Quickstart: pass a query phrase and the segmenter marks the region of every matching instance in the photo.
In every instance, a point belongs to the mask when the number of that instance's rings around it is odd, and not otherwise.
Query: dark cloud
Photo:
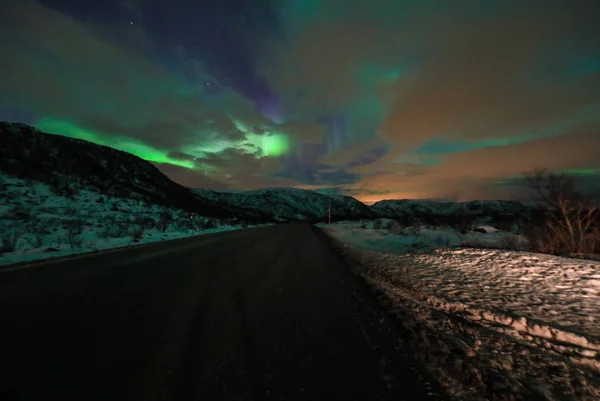
[[[388,191],[388,198],[447,198],[459,200],[482,199],[508,199],[524,196],[524,188],[519,186],[503,186],[495,182],[501,179],[513,179],[522,177],[524,173],[537,168],[547,168],[560,171],[593,170],[600,172],[600,160],[597,156],[597,149],[600,149],[600,135],[595,131],[577,132],[550,138],[538,139],[517,144],[476,149],[450,155],[440,164],[433,166],[397,162],[400,158],[384,159],[375,164],[359,166],[350,170],[366,177],[358,183],[347,188],[363,187],[366,191]],[[363,199],[375,201],[374,197],[365,195]]]
[[[520,196],[520,185],[501,185],[533,167],[598,170],[600,111],[600,20],[598,1],[476,0],[443,1],[431,0],[320,0],[270,0],[245,11],[224,3],[214,6],[214,16],[203,13],[207,9],[189,1],[166,7],[138,0],[121,0],[111,5],[123,24],[81,16],[94,4],[81,2],[79,12],[66,13],[30,0],[11,0],[0,4],[0,54],[6,55],[0,63],[0,112],[4,115],[32,115],[66,121],[85,131],[112,138],[110,145],[127,140],[163,161],[163,156],[190,169],[161,164],[160,168],[177,180],[192,186],[247,189],[263,186],[302,186],[348,194],[374,201],[378,197],[416,197],[461,199]],[[284,133],[291,145],[283,157],[265,157],[266,136]]]
[[[279,126],[280,129],[298,141],[305,143],[322,143],[325,136],[327,127],[323,124],[315,122],[289,122]]]
[[[233,120],[248,120],[253,124],[264,124],[269,122],[257,112],[252,104],[229,88],[222,88],[218,94],[205,93],[183,76],[166,69],[140,52],[135,52],[112,41],[78,20],[35,2],[25,1],[3,3],[0,15],[0,52],[11,55],[0,65],[2,101],[20,104],[41,116],[51,116],[76,122],[86,129],[107,135],[124,136],[143,141],[149,145],[164,149],[176,148],[182,145],[200,145],[220,139],[231,141],[243,140],[246,133],[240,132]],[[201,76],[207,82],[211,76],[202,69],[202,64],[190,58],[187,63],[194,72],[196,80]],[[137,2],[122,5],[131,12],[138,13]]]
[[[333,166],[344,166],[348,172],[366,177],[360,182],[342,187],[349,189],[368,183],[378,192],[390,191],[405,197],[433,197],[452,192],[463,198],[507,195],[507,188],[498,188],[494,181],[523,171],[533,165],[570,169],[596,166],[593,151],[600,126],[600,9],[598,2],[526,1],[460,1],[456,2],[384,0],[380,1],[355,1],[327,0],[304,5],[299,1],[281,1],[280,15],[286,23],[286,34],[265,48],[261,65],[263,73],[292,106],[306,110],[345,113],[350,123],[361,126],[319,160]],[[434,158],[415,154],[416,149],[436,139],[452,142],[468,141],[452,155],[439,154]],[[389,149],[386,156],[374,155],[382,144]],[[581,136],[578,132],[594,129],[596,133]],[[370,133],[359,140],[362,131]]]

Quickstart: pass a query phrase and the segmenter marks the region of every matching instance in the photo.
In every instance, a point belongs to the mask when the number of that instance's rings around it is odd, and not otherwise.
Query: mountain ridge
[[[369,206],[350,196],[340,195],[332,196],[309,190],[294,188],[267,188],[244,191],[219,191],[208,189],[189,188],[176,183],[164,174],[152,163],[126,152],[83,140],[43,132],[26,124],[18,123],[0,122],[0,172],[21,178],[34,180],[49,184],[57,191],[67,193],[75,189],[92,189],[101,194],[142,200],[148,203],[179,209],[209,217],[232,218],[254,222],[272,222],[301,221],[316,222],[327,221],[331,206],[331,219],[336,220],[352,220],[382,218],[398,219],[423,215],[442,216],[459,213],[479,216],[494,215],[520,215],[528,213],[532,206],[516,201],[490,201],[452,202],[425,200],[382,200]]]

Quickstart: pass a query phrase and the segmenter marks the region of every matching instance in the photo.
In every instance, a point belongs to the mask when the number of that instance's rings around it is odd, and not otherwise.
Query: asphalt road
[[[0,400],[114,401],[119,400],[365,400],[436,400],[434,383],[428,384],[402,344],[398,330],[376,306],[367,288],[306,224],[290,224],[216,234],[9,271],[0,272]]]

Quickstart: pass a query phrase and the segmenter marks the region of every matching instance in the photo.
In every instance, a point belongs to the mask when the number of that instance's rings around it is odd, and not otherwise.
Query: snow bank
[[[351,222],[324,227],[342,253],[379,292],[381,299],[411,333],[407,341],[456,397],[466,400],[490,398],[493,393],[494,400],[547,399],[600,400],[600,263],[531,253],[485,249],[451,248],[461,243],[460,238],[454,238],[448,230],[426,229],[418,235],[394,235],[369,227],[361,229]],[[449,245],[432,247],[430,238],[435,235],[446,235]],[[477,235],[489,238],[503,233],[493,232],[474,234],[470,240],[477,240]],[[423,249],[405,244],[426,243]]]
[[[156,242],[243,228],[229,221],[191,215],[183,210],[174,210],[148,204],[135,200],[104,196],[95,192],[86,190],[75,191],[72,197],[59,196],[51,191],[48,185],[0,175],[3,190],[0,196],[0,265],[4,265],[61,256],[65,256],[132,245]]]
[[[324,223],[316,225],[321,228],[333,230],[337,238],[358,246],[364,249],[393,254],[420,253],[429,252],[435,249],[463,246],[497,249],[506,247],[508,240],[515,243],[509,244],[517,249],[527,249],[529,245],[527,240],[524,236],[499,231],[495,229],[485,233],[473,231],[463,234],[458,233],[453,228],[446,226],[433,227],[425,226],[401,226],[393,220],[387,219],[378,219],[359,222],[348,221],[335,223],[330,225]]]

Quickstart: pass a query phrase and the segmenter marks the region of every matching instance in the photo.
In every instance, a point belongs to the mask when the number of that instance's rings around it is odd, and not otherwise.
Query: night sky
[[[71,0],[2,0],[0,7],[0,120],[27,122],[47,132],[80,138],[121,149],[153,162],[172,179],[186,186],[230,190],[290,186],[350,195],[366,202],[395,198],[429,198],[458,200],[519,198],[523,195],[519,182],[523,172],[538,167],[576,173],[587,186],[597,182],[600,169],[600,1],[510,0],[203,0]]]

